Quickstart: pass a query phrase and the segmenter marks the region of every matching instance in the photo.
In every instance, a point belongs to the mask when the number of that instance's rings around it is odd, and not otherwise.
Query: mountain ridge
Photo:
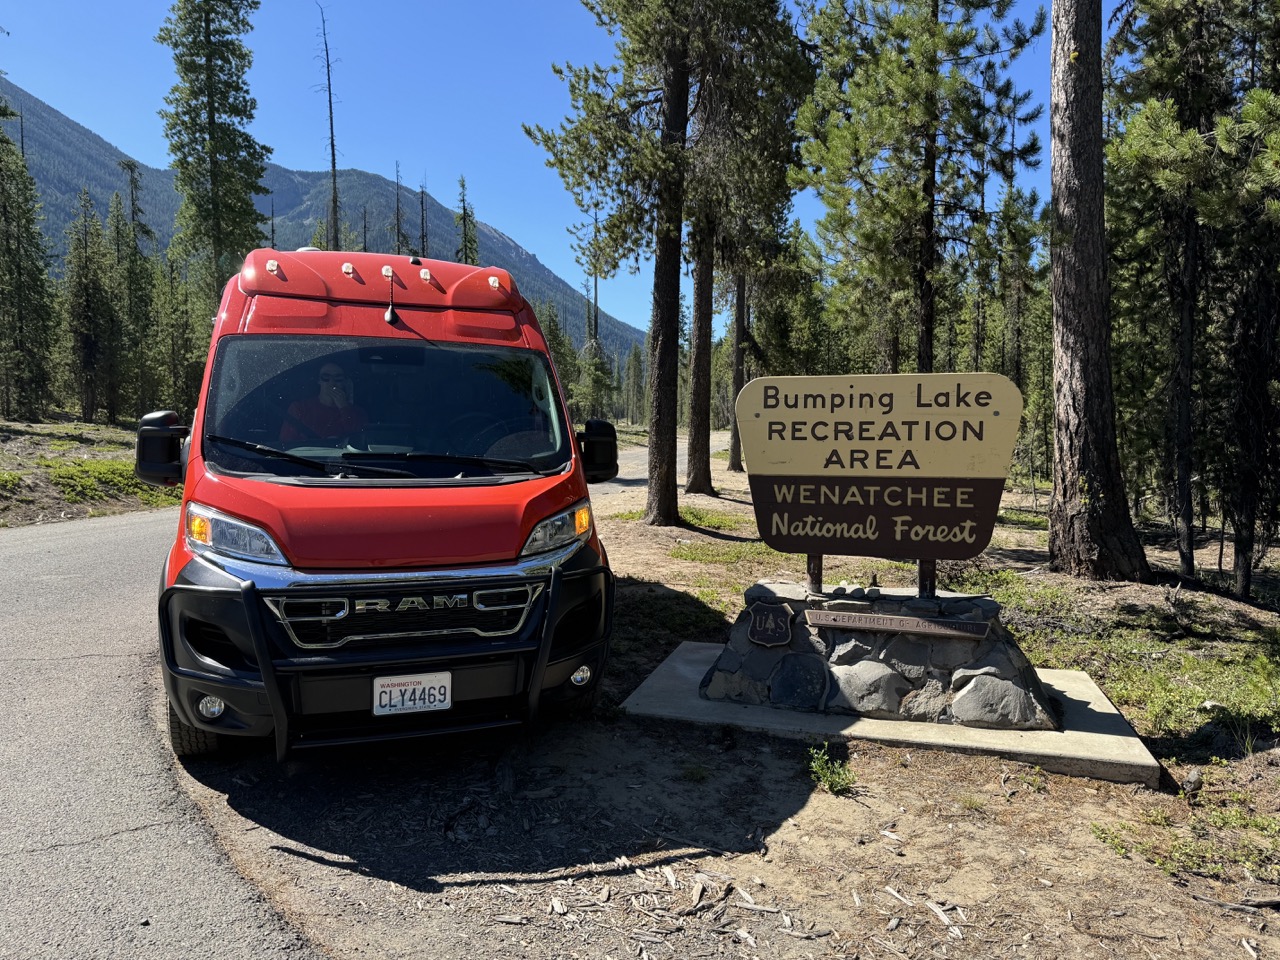
[[[77,214],[79,192],[86,186],[100,217],[105,220],[112,193],[126,193],[129,181],[118,163],[131,158],[94,131],[68,117],[0,75],[0,94],[24,119],[5,121],[5,132],[16,142],[22,137],[28,166],[40,194],[45,222],[44,231],[55,259],[62,260],[66,246],[65,231]],[[262,181],[269,194],[254,198],[269,242],[280,250],[306,246],[328,209],[329,171],[296,171],[269,162]],[[588,299],[502,230],[477,220],[480,260],[511,272],[528,301],[554,303],[561,326],[579,349],[585,344]],[[353,168],[338,171],[341,219],[368,250],[395,249],[391,232],[397,185],[386,177]],[[179,202],[172,171],[138,163],[143,219],[154,232],[160,250],[172,239]],[[451,210],[424,192],[428,256],[452,260],[461,240]],[[645,332],[600,311],[600,338],[606,353],[622,364],[633,346],[644,344]],[[416,245],[422,230],[419,193],[400,186],[403,232]]]

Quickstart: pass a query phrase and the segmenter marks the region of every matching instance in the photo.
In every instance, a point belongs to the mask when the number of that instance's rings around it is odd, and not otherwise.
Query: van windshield
[[[208,463],[232,473],[298,477],[468,479],[559,473],[570,461],[569,435],[549,366],[543,354],[527,349],[371,338],[255,335],[226,337],[220,341],[211,371],[202,450]]]

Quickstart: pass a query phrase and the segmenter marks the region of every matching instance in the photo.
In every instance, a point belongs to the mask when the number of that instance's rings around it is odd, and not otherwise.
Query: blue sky
[[[394,179],[397,160],[404,184],[415,189],[421,182],[442,204],[456,208],[458,175],[466,175],[469,198],[479,218],[508,234],[577,288],[584,278],[574,259],[566,227],[582,219],[555,171],[545,167],[545,153],[523,135],[521,122],[557,126],[569,108],[566,86],[551,73],[552,62],[608,62],[614,43],[577,0],[490,0],[478,3],[329,0],[325,4],[334,69],[335,121],[340,166],[364,169]],[[168,0],[130,0],[114,3],[54,0],[6,4],[0,15],[0,65],[10,80],[146,165],[167,167],[167,149],[157,112],[174,81],[171,52],[153,39],[170,9]],[[271,160],[291,169],[327,170],[327,127],[319,33],[321,15],[314,0],[263,0],[247,40],[256,57],[249,81],[258,106],[253,135],[275,150]],[[601,308],[638,328],[648,327],[652,276],[647,264],[638,276],[626,273],[601,284]],[[1048,31],[1017,68],[1018,85],[1047,104],[1050,47]],[[1023,179],[1047,197],[1047,118],[1040,129],[1046,152],[1041,170]],[[816,204],[801,197],[796,212],[807,221],[817,215]],[[1030,19],[1036,4],[1018,0],[1022,17]]]

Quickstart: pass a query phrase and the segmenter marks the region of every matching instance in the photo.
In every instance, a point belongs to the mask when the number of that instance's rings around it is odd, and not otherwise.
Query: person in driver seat
[[[318,377],[318,395],[291,403],[281,428],[280,437],[283,444],[297,444],[312,440],[336,440],[361,430],[367,422],[366,413],[352,401],[352,384],[344,369],[336,363],[330,362],[321,367]]]

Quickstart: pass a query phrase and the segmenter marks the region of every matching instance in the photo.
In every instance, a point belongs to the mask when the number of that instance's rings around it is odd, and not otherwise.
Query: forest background
[[[587,280],[609,276],[639,255],[655,258],[654,315],[647,348],[606,349],[590,300],[579,342],[565,332],[563,300],[536,303],[576,418],[600,415],[650,426],[652,521],[674,522],[674,429],[690,430],[690,490],[708,491],[706,431],[731,425],[732,397],[751,376],[993,370],[1015,381],[1027,402],[1013,469],[1033,489],[1052,475],[1063,397],[1055,394],[1051,207],[1018,179],[1044,157],[1032,127],[1042,107],[1013,85],[1010,68],[1047,29],[1044,13],[1022,22],[1006,0],[780,3],[763,0],[586,0],[585,5],[617,42],[613,63],[559,66],[570,108],[559,127],[527,127],[580,206],[574,249]],[[1084,492],[1122,503],[1130,520],[1167,522],[1177,534],[1180,575],[1247,596],[1280,526],[1280,362],[1280,16],[1271,3],[1132,0],[1116,8],[1100,70],[1103,93],[1097,114],[1105,149],[1107,320],[1110,383],[1123,488]],[[103,211],[85,191],[61,236],[46,234],[40,189],[24,157],[24,119],[8,106],[0,137],[0,416],[32,421],[61,414],[128,425],[150,409],[192,410],[219,288],[247,250],[270,240],[274,225],[261,211],[269,149],[246,132],[256,105],[246,80],[255,0],[177,0],[155,38],[174,52],[175,84],[161,105],[180,204],[161,230],[140,202],[137,164],[121,162],[121,187]],[[445,240],[430,235],[426,192],[394,185],[389,222],[368,223],[368,204],[340,196],[331,126],[330,214],[313,222],[314,246],[484,259],[463,177]],[[1212,528],[1235,541],[1231,574],[1195,567],[1194,544]],[[807,188],[824,211],[811,230],[794,217],[793,197]],[[729,334],[713,342],[711,315],[718,306],[734,315]],[[680,270],[693,271],[693,302],[680,298]]]

